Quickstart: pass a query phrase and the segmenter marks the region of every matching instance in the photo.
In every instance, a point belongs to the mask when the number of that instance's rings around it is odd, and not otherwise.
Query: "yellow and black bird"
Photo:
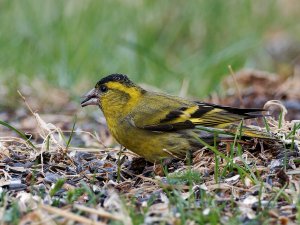
[[[85,95],[81,105],[83,107],[90,105],[98,105],[106,118],[108,127],[112,135],[121,145],[143,157],[148,161],[153,162],[166,158],[170,158],[175,157],[184,158],[187,152],[197,150],[204,146],[194,137],[196,136],[208,143],[213,143],[215,135],[208,131],[197,129],[197,126],[216,128],[228,127],[236,122],[243,120],[262,116],[262,109],[242,109],[189,100],[182,98],[160,93],[145,90],[132,82],[126,75],[118,74],[112,74],[98,81],[95,87]],[[242,134],[245,136],[267,138],[268,134],[253,131],[249,128]]]

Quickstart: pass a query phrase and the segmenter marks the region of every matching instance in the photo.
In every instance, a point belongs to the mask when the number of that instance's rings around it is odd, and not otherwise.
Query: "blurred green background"
[[[263,69],[271,71],[275,70],[270,62],[270,57],[265,49],[266,44],[272,35],[278,33],[285,33],[297,40],[300,32],[299,13],[299,1],[247,0],[211,0],[188,1],[174,0],[170,1],[108,0],[98,1],[94,0],[23,0],[19,1],[9,0],[0,0],[0,81],[14,88],[24,81],[29,83],[34,79],[42,79],[48,83],[69,89],[73,94],[80,94],[94,85],[96,81],[105,75],[117,72],[127,74],[135,81],[154,85],[172,93],[178,93],[184,79],[189,85],[189,94],[201,97],[216,89],[221,78],[228,73],[228,65],[232,65],[235,71],[244,67]]]

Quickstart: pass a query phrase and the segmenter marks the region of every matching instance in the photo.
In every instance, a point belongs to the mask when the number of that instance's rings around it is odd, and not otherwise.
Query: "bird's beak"
[[[94,88],[91,90],[83,96],[84,99],[82,100],[81,105],[83,107],[90,105],[99,105],[99,95],[97,89]]]

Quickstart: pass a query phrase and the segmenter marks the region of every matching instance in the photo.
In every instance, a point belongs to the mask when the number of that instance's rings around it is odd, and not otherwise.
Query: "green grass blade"
[[[6,127],[15,132],[24,140],[35,149],[37,149],[35,145],[30,141],[24,133],[15,128],[9,124],[5,122],[0,120],[0,124]]]
[[[270,133],[270,127],[265,117],[266,116],[261,117],[263,118],[263,121],[267,132]]]
[[[283,118],[283,112],[281,111],[279,115],[279,118],[278,129],[281,129],[282,128]]]
[[[54,186],[50,191],[49,193],[52,198],[62,187],[65,182],[65,180],[63,179],[58,179]]]
[[[77,115],[75,115],[74,121],[70,136],[67,142],[66,147],[66,151],[70,145],[74,132],[76,123],[77,121]]]
[[[228,157],[224,154],[222,153],[212,146],[211,146],[201,139],[199,137],[195,136],[196,139],[204,146],[208,148],[216,154],[227,161],[228,162],[232,164],[238,171],[242,173],[242,175],[247,176],[251,179],[252,182],[257,183],[258,183],[257,177],[253,176],[253,172],[251,172],[251,170],[249,170],[250,172],[250,177],[246,170],[241,167],[235,163]],[[245,163],[244,161],[243,161],[248,170],[249,168],[250,169]]]

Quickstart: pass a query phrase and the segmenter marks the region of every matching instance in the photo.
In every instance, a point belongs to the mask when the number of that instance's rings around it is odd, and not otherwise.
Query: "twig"
[[[270,101],[266,102],[263,108],[266,109],[271,108],[269,107],[274,106],[280,108],[280,109],[282,113],[282,117],[284,124],[285,122],[285,117],[288,112],[286,108],[281,101],[277,100],[268,100]]]
[[[188,80],[190,79],[185,79],[187,78],[183,79],[181,87],[179,94],[180,97],[186,97],[189,86],[190,81]]]
[[[112,214],[113,213],[110,213],[101,208],[97,208],[97,209],[87,207],[82,205],[76,204],[75,203],[74,208],[78,208],[76,209],[87,212],[92,214],[96,214],[104,218],[118,220],[120,221],[124,219],[121,216]]]
[[[231,66],[232,65],[228,65],[228,68],[229,70],[235,85],[236,90],[238,95],[238,97],[242,106],[244,107],[244,104],[240,90],[238,86],[238,84],[235,77],[235,74]]]
[[[41,225],[45,224],[50,225],[57,225],[54,220],[57,216],[58,215],[53,215],[51,216],[44,212],[40,209],[37,209],[34,211],[37,216],[38,217],[40,221],[36,222],[32,221],[31,219],[30,224],[31,225]],[[22,224],[27,224],[25,223],[19,223]]]
[[[88,219],[82,216],[77,215],[71,212],[57,208],[51,206],[45,205],[41,204],[43,205],[40,205],[41,208],[51,213],[56,214],[60,216],[64,217],[70,220],[79,222],[83,224],[104,225],[105,225],[105,223],[94,221],[90,219]]]
[[[34,116],[35,114],[32,109],[27,102],[25,97],[23,96],[19,90],[17,90],[18,93],[26,105],[27,107]]]

